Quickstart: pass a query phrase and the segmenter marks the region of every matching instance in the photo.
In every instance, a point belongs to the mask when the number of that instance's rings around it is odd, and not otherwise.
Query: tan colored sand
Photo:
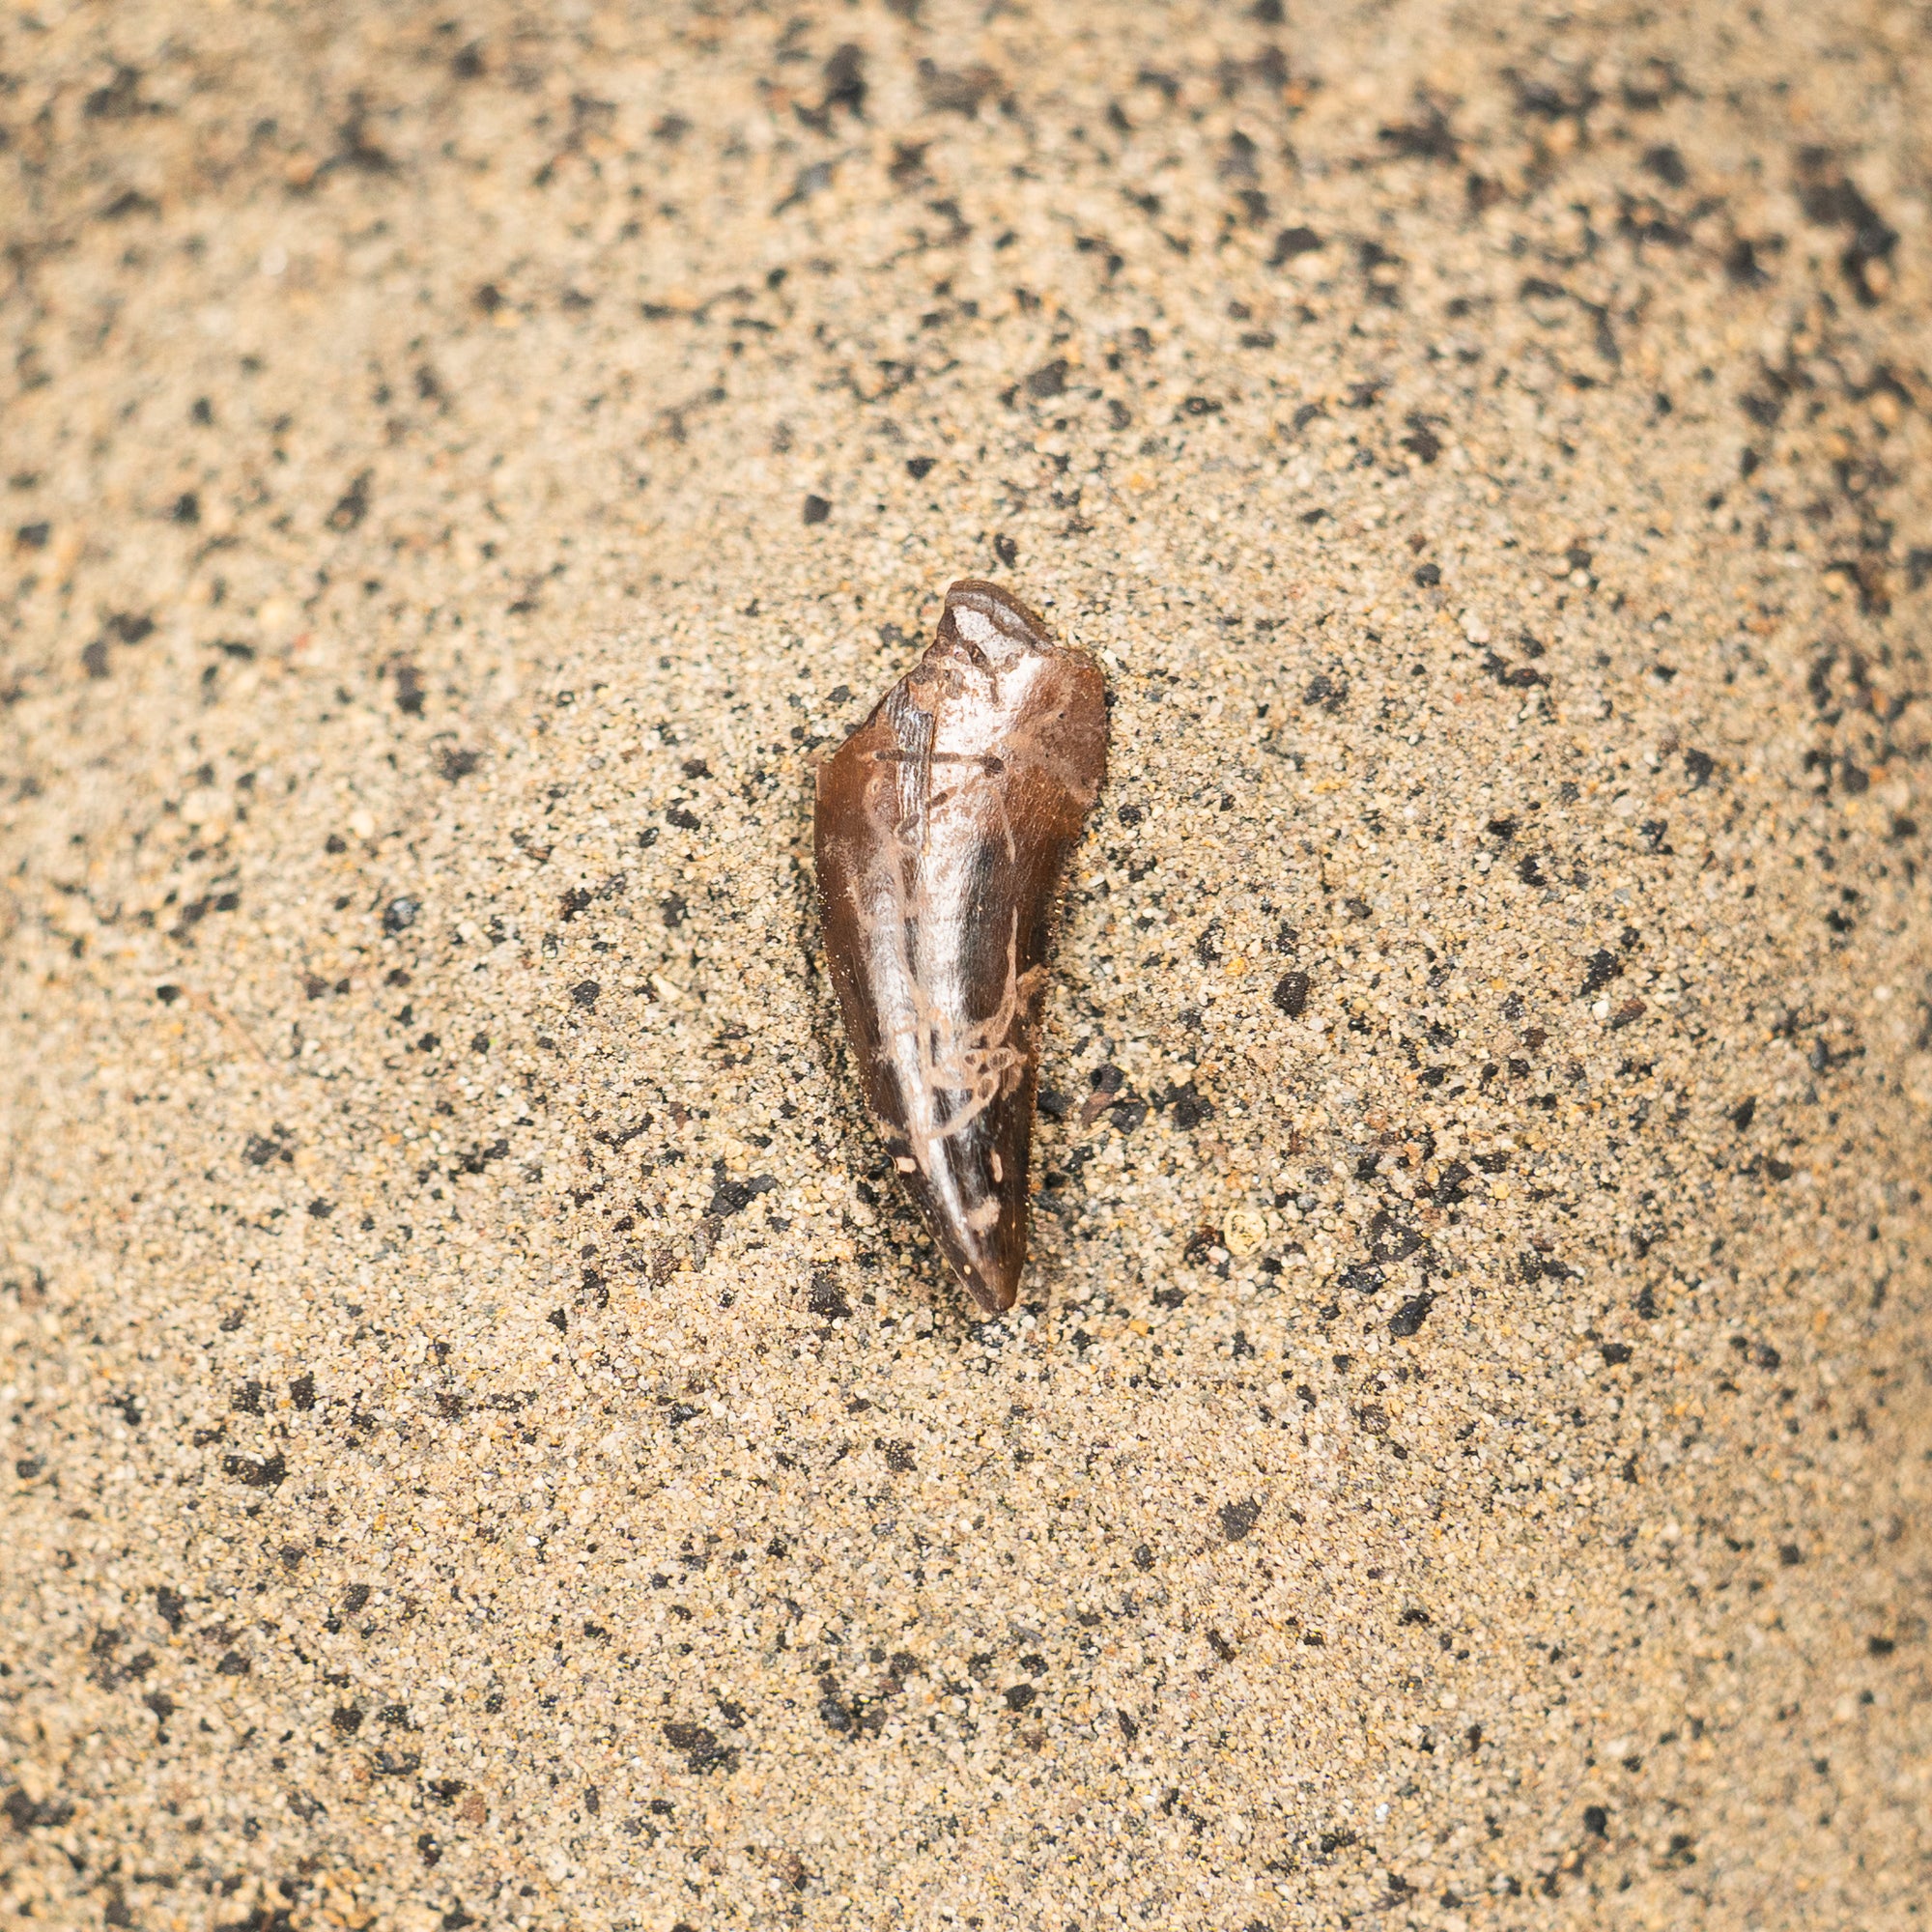
[[[0,1915],[22,1926],[724,1928],[1908,1927],[1932,1896],[1927,1610],[1929,1031],[1927,17],[1922,7],[1317,9],[911,5],[774,9],[35,4],[0,27],[7,259],[0,672]],[[860,1120],[816,951],[805,838],[811,761],[912,659],[953,575],[999,574],[1110,664],[1117,774],[1073,867],[1051,1012],[1033,1275],[1015,1320],[966,1320]]]

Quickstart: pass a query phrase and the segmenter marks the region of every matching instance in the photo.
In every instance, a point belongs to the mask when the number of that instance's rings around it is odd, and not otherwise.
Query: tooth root
[[[1106,775],[1105,678],[1086,652],[1053,642],[1039,617],[1000,586],[967,579],[950,587],[933,645],[819,770],[814,848],[827,958],[867,1101],[894,1161],[952,1269],[987,1316],[1014,1303],[1026,1254],[1029,1162],[1051,916],[1064,866]]]

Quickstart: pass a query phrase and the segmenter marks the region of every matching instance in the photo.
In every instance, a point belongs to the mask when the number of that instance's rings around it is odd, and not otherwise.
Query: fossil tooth
[[[951,585],[933,644],[818,772],[815,852],[827,956],[867,1100],[896,1168],[959,1278],[988,1317],[1013,1305],[1025,1259],[1030,1151],[1050,920],[1062,869],[1105,775],[1107,730],[1104,674],[1085,651],[1053,642],[1039,617],[1001,586],[966,579]]]

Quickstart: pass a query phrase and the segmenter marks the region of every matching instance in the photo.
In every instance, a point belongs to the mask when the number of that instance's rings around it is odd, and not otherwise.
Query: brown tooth
[[[966,579],[951,585],[933,644],[818,772],[814,848],[826,952],[868,1103],[895,1163],[954,1271],[988,1317],[1013,1305],[1026,1254],[1029,1161],[1051,913],[1063,867],[1105,777],[1107,726],[1104,674],[1084,651],[1054,643],[1037,614],[998,585]]]

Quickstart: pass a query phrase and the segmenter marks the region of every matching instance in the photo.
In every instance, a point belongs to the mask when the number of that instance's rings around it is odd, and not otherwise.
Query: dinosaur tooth
[[[932,645],[819,770],[814,831],[825,951],[865,1094],[894,1164],[953,1270],[986,1317],[1013,1306],[1026,1255],[1030,1151],[1051,920],[1063,868],[1105,777],[1108,727],[1104,673],[1085,651],[1054,641],[1039,616],[1000,585],[965,579],[950,586]]]

